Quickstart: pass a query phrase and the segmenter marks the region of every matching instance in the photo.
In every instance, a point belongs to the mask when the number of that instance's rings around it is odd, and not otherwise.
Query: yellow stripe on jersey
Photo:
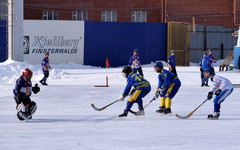
[[[169,88],[166,95],[165,96],[165,97],[169,97],[167,96],[172,92],[173,86],[174,88],[175,83],[172,83]]]
[[[131,102],[132,102],[136,100],[142,91],[143,90],[136,90],[132,96],[127,100]]]

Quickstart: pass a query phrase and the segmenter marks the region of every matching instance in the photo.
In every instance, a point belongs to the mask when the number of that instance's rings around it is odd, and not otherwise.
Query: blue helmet
[[[135,49],[132,51],[138,53],[138,51],[139,50]]]
[[[160,61],[156,61],[154,67],[159,67],[160,70],[164,69],[163,68],[163,63]]]

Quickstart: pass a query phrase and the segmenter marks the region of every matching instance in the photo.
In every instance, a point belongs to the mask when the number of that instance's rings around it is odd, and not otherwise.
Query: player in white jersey
[[[208,94],[207,99],[210,100],[213,96],[213,94],[217,95],[215,96],[213,101],[214,105],[214,113],[209,115],[208,114],[208,119],[213,120],[217,120],[220,115],[220,110],[221,104],[225,99],[227,97],[231,94],[233,90],[233,86],[231,82],[227,79],[221,76],[216,75],[213,68],[212,67],[209,69],[204,70],[204,75],[206,78],[210,78],[213,83],[213,86],[211,90]]]

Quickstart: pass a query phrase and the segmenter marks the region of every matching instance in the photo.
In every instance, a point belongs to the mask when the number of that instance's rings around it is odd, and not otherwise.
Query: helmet
[[[45,56],[48,55],[49,57],[49,53],[48,51],[45,55]]]
[[[171,50],[171,53],[175,53],[175,51],[173,50]]]
[[[215,72],[213,67],[212,67],[208,69],[205,69],[203,73],[205,77],[205,74],[208,74],[208,77],[213,77],[211,76],[215,75]]]
[[[132,72],[132,68],[130,66],[126,66],[122,69],[122,73],[126,74],[125,77],[126,77]]]
[[[138,51],[139,50],[135,49],[132,51],[138,53]]]
[[[161,72],[162,68],[163,70],[163,65],[161,61],[156,61],[154,66],[156,69],[156,67],[160,68],[158,70],[154,69],[157,71],[155,72]]]
[[[205,51],[204,50],[203,55],[207,55],[209,54]]]
[[[22,71],[22,76],[26,81],[30,81],[33,73],[32,72],[29,68],[27,68]]]

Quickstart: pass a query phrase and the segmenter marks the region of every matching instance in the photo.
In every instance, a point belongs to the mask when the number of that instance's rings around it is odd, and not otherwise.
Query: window
[[[87,11],[73,11],[72,14],[72,20],[79,20],[83,21],[84,20],[88,20],[88,15]]]
[[[131,16],[132,20],[131,18],[132,22],[147,22],[147,11],[132,11],[132,18]]]
[[[102,11],[102,21],[112,22],[116,22],[117,20],[117,11]]]
[[[8,7],[8,3],[7,0],[1,0],[0,3],[0,20],[6,20],[7,18],[8,10],[7,12]]]
[[[46,20],[58,20],[58,12],[56,11],[44,11],[43,14],[43,19]]]

